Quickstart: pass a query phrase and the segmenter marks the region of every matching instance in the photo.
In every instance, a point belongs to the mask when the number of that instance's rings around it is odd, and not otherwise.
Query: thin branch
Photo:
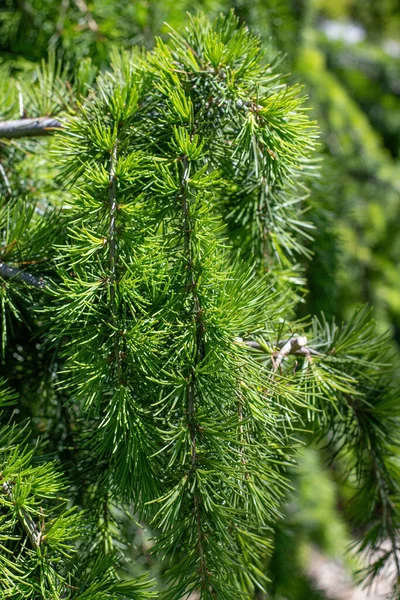
[[[116,250],[116,224],[117,202],[116,178],[117,156],[118,139],[112,148],[109,166],[109,207],[110,211],[109,238],[109,247],[110,251],[109,255],[110,265],[110,293],[112,317],[113,325],[115,329],[114,338],[115,359],[116,363],[118,380],[121,380],[121,364],[119,334],[117,330],[117,304],[116,297],[117,275],[116,271],[117,267]]]
[[[276,371],[287,356],[292,355],[304,356],[309,358],[314,355],[320,356],[320,353],[307,345],[307,336],[294,336],[289,339],[278,342],[278,346],[279,350],[272,355],[273,365],[274,366],[273,370]],[[244,344],[250,348],[265,352],[265,346],[254,340],[245,340],[242,338],[235,338],[236,343]]]
[[[0,172],[3,178],[7,190],[7,194],[10,196],[12,195],[12,191],[9,179],[8,178],[7,174],[2,164],[0,162]]]
[[[5,121],[0,122],[0,139],[15,139],[25,137],[29,137],[46,136],[62,128],[61,122],[57,119],[53,117],[39,117],[37,118],[33,118]]]
[[[242,395],[241,393],[237,403],[237,408],[239,424],[240,442],[241,446],[240,447],[240,453],[242,466],[245,468],[244,476],[247,481],[250,477],[249,473],[246,467],[247,463],[247,460],[245,455],[244,440],[243,415],[242,400]]]
[[[110,218],[109,232],[110,240],[109,238],[110,256],[110,279],[112,284],[115,284],[116,278],[116,213],[117,209],[116,192],[116,175],[117,153],[117,141],[112,148],[109,166],[109,196]],[[113,307],[113,311],[115,314],[115,290],[113,285],[111,293]]]
[[[21,270],[17,268],[12,267],[0,261],[0,276],[4,279],[13,279],[25,283],[30,286],[42,289],[46,287],[46,281],[41,277],[36,277],[31,274]]]
[[[17,83],[18,94],[19,104],[19,113],[20,119],[23,119],[26,115],[25,116],[24,104],[23,95],[21,85],[18,81]]]
[[[193,301],[193,315],[196,322],[196,355],[195,362],[202,361],[204,350],[204,326],[202,320],[202,312],[200,301],[197,290],[197,284],[193,270],[193,257],[191,247],[191,236],[192,226],[189,203],[187,197],[187,188],[190,175],[190,171],[189,162],[186,156],[182,157],[183,172],[181,182],[182,222],[184,241],[184,251],[187,262],[187,266],[188,288],[191,292]],[[192,365],[187,391],[188,401],[188,424],[190,433],[191,447],[191,467],[192,473],[197,469],[197,453],[195,407],[195,386],[196,380],[195,369]],[[200,499],[196,489],[194,495],[194,510],[196,519],[198,542],[198,546],[200,558],[200,571],[204,588],[206,587],[208,579],[203,543],[204,536],[201,521],[201,514]]]
[[[311,353],[309,348],[307,346],[307,338],[304,336],[296,336],[298,337],[293,337],[286,341],[278,343],[280,347],[279,351],[274,354],[273,358],[274,370],[276,371],[282,363],[283,359],[289,355],[294,354],[300,354],[306,356],[310,356]]]

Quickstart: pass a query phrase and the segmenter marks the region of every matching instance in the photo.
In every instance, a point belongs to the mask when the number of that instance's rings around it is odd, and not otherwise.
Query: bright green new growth
[[[90,514],[86,530],[80,534],[66,512],[59,519],[71,540],[79,535],[88,581],[87,591],[77,592],[79,584],[69,582],[69,561],[40,592],[44,598],[150,597],[146,582],[118,582],[112,566],[120,549],[115,506],[132,508],[154,529],[154,552],[167,563],[163,599],[178,600],[196,590],[202,599],[254,598],[254,591],[268,585],[263,569],[273,546],[273,526],[279,516],[288,486],[287,469],[295,461],[295,448],[310,430],[325,439],[333,456],[340,455],[364,492],[351,502],[361,525],[371,525],[364,545],[378,550],[389,537],[388,557],[396,554],[398,471],[394,436],[399,416],[389,371],[384,365],[387,341],[376,337],[367,311],[359,311],[347,326],[330,325],[324,321],[290,322],[298,297],[293,270],[308,226],[303,219],[307,194],[303,173],[311,171],[316,128],[306,118],[298,87],[287,87],[265,62],[257,40],[231,16],[210,25],[202,16],[191,21],[184,38],[172,31],[168,43],[159,40],[153,53],[114,55],[113,70],[102,74],[71,103],[53,153],[62,181],[69,183],[62,214],[63,232],[52,245],[52,269],[41,294],[40,318],[46,320],[46,334],[62,353],[61,387],[76,430],[74,438],[79,484],[74,500]],[[19,291],[23,282],[11,279],[6,286]],[[103,562],[107,565],[105,581],[99,580]],[[38,511],[33,517],[36,529],[41,517]],[[42,218],[54,232],[51,219]]]

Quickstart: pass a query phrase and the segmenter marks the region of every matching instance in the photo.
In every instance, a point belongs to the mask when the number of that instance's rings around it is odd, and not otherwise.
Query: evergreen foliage
[[[279,524],[299,446],[313,439],[323,441],[326,456],[339,464],[338,477],[349,484],[348,517],[360,533],[361,549],[375,552],[364,579],[379,573],[389,559],[398,562],[398,404],[389,337],[377,334],[368,309],[357,309],[345,325],[323,316],[299,319],[304,283],[299,262],[310,261],[313,226],[304,216],[322,192],[314,182],[316,126],[308,117],[299,85],[289,85],[266,60],[261,42],[231,15],[210,21],[202,15],[189,19],[183,36],[171,28],[167,41],[157,39],[154,50],[112,52],[111,68],[97,71],[87,59],[70,72],[53,58],[32,74],[24,71],[5,97],[2,117],[58,116],[62,131],[44,138],[2,145],[1,253],[2,337],[4,363],[9,366],[8,383],[23,396],[38,376],[34,367],[22,373],[18,361],[35,361],[46,393],[30,405],[22,399],[18,426],[5,422],[2,436],[1,561],[4,557],[4,598],[149,598],[155,595],[146,577],[127,578],[126,520],[136,518],[152,527],[155,543],[151,551],[162,562],[161,598],[176,600],[197,592],[200,598],[254,598],[256,594],[278,595],[283,589],[267,576],[278,562],[272,548],[286,537]],[[392,182],[385,154],[363,121],[358,139],[372,165],[382,164],[381,181]],[[317,60],[307,79],[312,95],[322,93],[312,80],[323,76],[340,101],[344,90]],[[32,438],[46,430],[34,455],[23,419],[33,418]],[[85,19],[91,35],[96,33],[97,23],[86,6]],[[56,459],[68,477],[68,486],[44,452]],[[297,62],[303,72],[312,52],[304,49]],[[331,98],[317,98],[317,109],[332,101],[329,116],[338,107]],[[27,322],[40,342],[23,340]],[[359,124],[359,108],[353,103],[347,115]],[[322,117],[324,139],[330,122]],[[3,404],[11,399],[5,390]]]
[[[123,597],[142,600],[153,596],[146,581],[142,579],[126,582],[117,580],[111,561],[106,557],[90,560],[75,545],[76,540],[85,536],[87,529],[83,513],[78,513],[76,508],[68,508],[68,501],[65,496],[67,489],[66,483],[52,462],[35,461],[33,452],[26,445],[24,428],[18,427],[6,421],[3,413],[0,451],[2,470],[0,476],[1,491],[0,496],[1,517],[0,526],[0,592],[3,599],[69,598],[91,600],[103,598],[115,599]],[[15,402],[15,396],[10,393],[2,380],[0,390],[0,406],[6,409]],[[75,561],[79,555],[80,566]]]
[[[188,591],[200,589],[203,597],[239,598],[257,577],[257,555],[268,543],[260,534],[277,515],[277,503],[286,485],[281,474],[287,459],[281,454],[288,441],[281,417],[268,396],[288,393],[259,369],[238,339],[261,331],[272,318],[267,281],[256,277],[244,264],[230,266],[217,206],[230,192],[235,175],[248,161],[256,165],[251,187],[281,184],[313,141],[306,121],[296,111],[295,91],[272,84],[270,69],[263,69],[257,41],[231,17],[217,22],[213,28],[202,18],[192,23],[186,40],[173,33],[169,46],[160,41],[149,58],[122,56],[114,71],[97,80],[95,97],[67,122],[60,150],[65,175],[73,187],[72,210],[68,217],[67,245],[63,249],[62,283],[55,291],[60,306],[54,311],[52,332],[68,336],[65,386],[76,391],[72,398],[93,421],[93,431],[87,434],[91,454],[103,473],[96,476],[96,502],[113,490],[117,499],[133,501],[159,532],[156,548],[166,556],[179,553],[180,557],[170,570],[171,585],[166,597],[178,598]],[[291,115],[287,124],[281,114]],[[285,236],[283,218],[279,225]]]

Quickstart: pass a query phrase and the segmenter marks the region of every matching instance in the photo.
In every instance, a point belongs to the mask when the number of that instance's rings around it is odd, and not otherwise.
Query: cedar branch
[[[184,250],[187,261],[188,287],[191,290],[193,302],[193,316],[197,323],[196,340],[196,362],[203,358],[203,334],[202,311],[199,297],[197,291],[197,284],[193,270],[193,258],[191,248],[191,235],[192,227],[189,202],[187,196],[187,190],[190,173],[190,169],[189,162],[186,156],[182,156],[183,171],[181,183],[182,221],[184,240]],[[192,366],[187,392],[188,396],[188,423],[190,432],[191,446],[191,468],[192,472],[196,470],[197,466],[197,452],[195,411],[195,370]],[[196,489],[194,496],[194,509],[196,518],[198,541],[198,546],[200,558],[200,569],[203,587],[207,587],[208,575],[204,553],[203,540],[204,535],[202,531],[200,499]]]
[[[33,548],[37,548],[40,546],[42,539],[42,533],[32,518],[27,510],[22,507],[18,509],[17,514],[22,526],[24,529],[30,541]],[[1,486],[1,490],[14,505],[15,502],[13,492],[12,485],[5,481]]]

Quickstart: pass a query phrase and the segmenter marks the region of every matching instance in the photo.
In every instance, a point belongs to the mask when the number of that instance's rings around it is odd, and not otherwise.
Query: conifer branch
[[[378,519],[382,521],[382,533],[375,542],[374,550],[379,547],[382,542],[388,539],[391,545],[393,559],[397,577],[400,580],[400,560],[399,556],[400,544],[398,537],[398,528],[395,522],[395,517],[397,510],[393,491],[396,485],[382,458],[377,450],[376,446],[372,441],[372,436],[370,432],[369,436],[370,440],[368,446],[368,468],[371,478],[374,483],[372,487],[376,489],[379,495],[379,500],[374,509],[374,515],[378,515]],[[364,431],[365,427],[357,409],[357,404],[353,398],[349,398],[349,402],[352,413],[360,431]]]
[[[17,512],[19,520],[27,535],[30,541],[33,548],[35,549],[39,547],[43,538],[42,537],[42,532],[37,526],[30,515],[28,511],[21,507]],[[8,498],[14,505],[15,502],[11,484],[6,481],[2,483],[1,490]]]
[[[31,118],[6,121],[0,122],[0,139],[16,139],[26,137],[32,137],[45,136],[53,133],[54,131],[62,128],[61,122],[57,119],[53,117],[39,117],[37,118]]]
[[[241,395],[240,395],[237,406],[239,425],[240,443],[241,443],[240,450],[241,462],[243,466],[246,470],[244,476],[247,481],[250,477],[249,473],[246,467],[247,463],[247,460],[245,455],[244,440],[243,416],[242,400]]]
[[[54,262],[54,276],[59,286],[23,270],[36,261],[0,263],[0,278],[11,279],[53,292],[56,300],[43,308],[49,316],[49,336],[63,346],[65,390],[76,408],[77,440],[77,474],[81,480],[79,504],[86,503],[93,517],[87,545],[108,561],[119,543],[113,506],[130,502],[159,533],[154,551],[172,560],[165,576],[172,586],[163,593],[166,600],[177,600],[194,592],[203,600],[220,597],[235,600],[254,596],[254,587],[265,581],[263,570],[270,544],[263,532],[275,523],[288,486],[286,471],[292,460],[291,434],[310,412],[317,428],[328,422],[333,437],[355,452],[354,464],[367,482],[368,520],[374,525],[364,547],[376,548],[390,536],[396,552],[396,487],[383,425],[390,403],[382,407],[361,396],[360,406],[348,398],[370,361],[370,342],[356,323],[344,341],[326,327],[320,336],[310,331],[310,339],[290,332],[303,330],[304,322],[283,325],[285,333],[273,338],[265,323],[276,324],[275,300],[266,301],[271,288],[284,291],[293,255],[305,251],[297,236],[306,236],[301,216],[305,190],[300,173],[314,144],[315,133],[302,110],[297,88],[290,88],[263,63],[258,41],[232,17],[217,21],[215,32],[203,17],[192,21],[185,38],[173,32],[169,45],[161,42],[135,66],[127,53],[116,58],[113,69],[101,74],[93,86],[91,74],[78,73],[77,89],[87,85],[91,95],[62,123],[52,117],[25,120],[21,103],[21,121],[0,122],[0,139],[51,134],[58,129],[59,167],[75,185],[71,198],[69,226],[63,234],[62,257]],[[27,546],[51,545],[52,512],[46,512],[47,528],[45,540],[37,494],[30,504],[17,498],[18,485],[0,478],[0,495],[6,495],[6,506],[16,505],[10,520],[20,519],[19,533]],[[240,262],[230,266],[227,257],[235,244],[252,251],[257,261],[270,268],[267,282]],[[59,34],[68,6],[76,4],[91,31],[99,30],[84,0],[63,0],[57,29]],[[279,304],[280,315],[293,316],[298,294],[288,292]],[[57,115],[66,105],[55,100],[37,109],[37,114]],[[52,67],[43,81],[52,94],[58,76]],[[350,409],[359,410],[359,425],[351,430]],[[286,257],[281,267],[274,263],[274,255]],[[23,237],[9,233],[10,246]],[[377,379],[367,372],[364,387]],[[234,337],[242,332],[256,332],[245,339]],[[0,178],[10,187],[0,164]],[[61,443],[68,452],[70,436]],[[65,586],[56,572],[52,580]],[[371,439],[374,445],[372,456],[368,454]],[[339,420],[336,409],[347,417]]]
[[[196,364],[201,361],[204,355],[204,326],[202,322],[202,312],[201,305],[197,290],[197,283],[193,269],[193,257],[191,249],[191,237],[192,227],[189,203],[187,196],[187,189],[190,173],[189,162],[186,155],[182,159],[183,171],[181,183],[181,192],[184,240],[184,251],[188,276],[188,287],[191,291],[193,302],[193,314],[196,324],[196,356],[195,360]],[[195,415],[195,386],[196,382],[195,369],[196,365],[192,365],[187,391],[188,399],[188,423],[190,432],[191,448],[191,470],[192,474],[196,471],[197,464],[196,430]],[[194,498],[194,508],[197,526],[198,546],[200,557],[200,568],[203,586],[205,589],[207,582],[207,571],[204,553],[203,542],[203,533],[201,523],[201,514],[200,499],[195,489]]]
[[[110,294],[113,326],[115,330],[114,339],[115,358],[118,378],[119,380],[121,373],[119,342],[119,333],[117,330],[117,316],[116,287],[117,283],[116,278],[117,259],[116,258],[116,221],[117,203],[116,180],[117,152],[118,140],[116,140],[111,151],[109,171],[109,202],[110,214],[109,237],[110,259]]]
[[[36,277],[19,269],[8,265],[0,261],[0,276],[4,279],[13,279],[25,283],[29,286],[42,289],[46,287],[46,281],[41,277]]]

